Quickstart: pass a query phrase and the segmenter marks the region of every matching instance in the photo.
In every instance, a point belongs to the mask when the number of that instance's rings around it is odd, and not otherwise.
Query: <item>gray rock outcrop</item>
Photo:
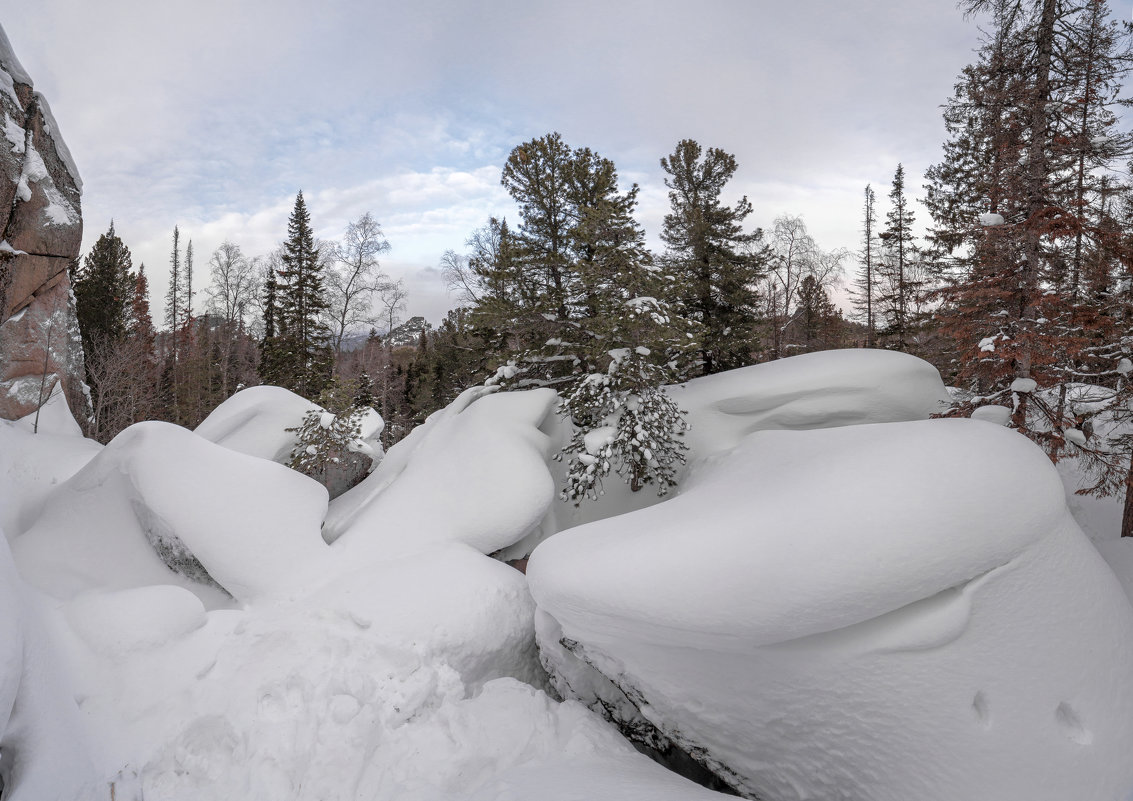
[[[15,419],[31,413],[53,392],[62,391],[78,416],[87,405],[83,380],[83,357],[68,269],[78,255],[82,236],[81,179],[45,98],[33,89],[32,81],[17,59],[4,32],[0,28],[0,125],[4,126],[0,140],[0,418]]]

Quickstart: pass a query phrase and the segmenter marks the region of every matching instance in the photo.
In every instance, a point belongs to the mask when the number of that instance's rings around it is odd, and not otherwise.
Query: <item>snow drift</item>
[[[492,394],[484,387],[470,389],[389,450],[376,472],[331,503],[323,534],[337,548],[358,558],[404,555],[447,541],[463,542],[486,555],[512,544],[540,525],[555,498],[555,487],[547,466],[552,441],[540,428],[550,423],[557,397],[551,389]]]
[[[325,489],[316,482],[282,466],[223,448],[175,425],[147,421],[127,428],[50,496],[40,517],[12,546],[22,574],[37,587],[63,600],[92,589],[120,589],[157,584],[178,584],[197,594],[209,607],[226,603],[214,585],[243,601],[289,591],[325,571],[328,549],[318,533],[327,503]]]
[[[1013,431],[970,420],[938,420],[821,430],[757,432],[703,470],[669,503],[563,532],[536,549],[527,572],[540,612],[540,646],[561,690],[580,685],[578,657],[603,674],[582,687],[585,701],[621,704],[625,721],[646,722],[744,792],[773,799],[1004,799],[1124,798],[1133,785],[1133,765],[1126,757],[1133,735],[1133,610],[1116,579],[1067,513],[1060,479],[1041,451]]]

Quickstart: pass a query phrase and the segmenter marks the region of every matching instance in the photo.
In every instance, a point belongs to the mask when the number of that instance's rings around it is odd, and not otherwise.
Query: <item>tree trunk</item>
[[[1133,537],[1133,458],[1131,458],[1130,466],[1127,473],[1125,485],[1126,488],[1121,529],[1121,537]]]

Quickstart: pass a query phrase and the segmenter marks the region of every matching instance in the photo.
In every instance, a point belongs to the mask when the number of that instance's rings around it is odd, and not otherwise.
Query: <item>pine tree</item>
[[[701,373],[705,375],[749,364],[756,347],[757,298],[753,287],[768,257],[761,245],[762,231],[743,233],[743,223],[753,210],[745,196],[732,207],[723,206],[720,198],[725,186],[738,168],[734,156],[714,147],[704,151],[695,140],[682,140],[671,155],[661,160],[672,211],[664,218],[662,238],[668,249],[665,260],[676,281],[667,296],[698,329],[697,340]]]
[[[633,217],[637,204],[638,186],[621,192],[614,163],[586,148],[571,150],[557,134],[549,134],[513,149],[502,179],[519,206],[521,221],[518,234],[512,234],[505,222],[494,221],[470,240],[474,250],[466,261],[476,281],[467,294],[477,300],[471,315],[474,335],[495,344],[506,361],[487,382],[510,388],[549,386],[558,390],[562,401],[558,412],[572,420],[576,434],[562,455],[569,460],[567,498],[577,501],[601,491],[598,482],[612,469],[617,469],[635,490],[653,482],[663,495],[674,480],[684,422],[659,385],[675,380],[687,346],[686,329],[660,298],[665,284],[644,244],[644,233]],[[589,431],[610,429],[616,433],[608,443],[614,458],[592,463],[585,447]],[[410,388],[429,385],[434,389],[444,380],[443,364],[429,376],[416,365],[406,380]],[[642,456],[640,430],[648,432],[651,457]]]

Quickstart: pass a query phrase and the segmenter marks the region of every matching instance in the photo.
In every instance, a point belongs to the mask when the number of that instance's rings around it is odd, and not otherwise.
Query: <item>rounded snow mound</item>
[[[234,451],[278,462],[287,462],[297,440],[296,433],[285,430],[301,425],[305,414],[317,405],[286,389],[274,386],[255,386],[237,392],[214,409],[194,430],[198,436]]]
[[[960,584],[1006,563],[1046,533],[1066,512],[1060,480],[1040,450],[1012,430],[968,420],[941,420],[805,431],[759,431],[691,479],[677,498],[626,517],[610,518],[558,534],[536,549],[527,572],[539,604],[565,624],[585,595],[585,626],[615,629],[626,637],[684,641],[689,631],[762,646],[859,623]],[[692,567],[711,564],[711,583],[704,572]]]
[[[327,502],[326,490],[316,482],[286,467],[229,450],[173,424],[146,421],[127,428],[46,499],[43,515],[12,545],[20,570],[33,584],[62,599],[93,589],[118,590],[157,584],[179,584],[199,594],[209,607],[224,602],[209,585],[214,583],[241,602],[286,591],[315,577],[330,554],[319,533]]]
[[[746,796],[794,801],[821,798],[885,801],[981,799],[1124,799],[1133,783],[1133,764],[1127,758],[1133,735],[1133,610],[1118,581],[1069,514],[1058,474],[1042,451],[1018,433],[984,421],[946,419],[818,430],[757,432],[704,467],[677,498],[658,506],[562,532],[536,548],[528,567],[542,658],[560,690],[633,724],[626,732],[656,730]]]
[[[930,363],[905,353],[871,349],[846,349],[803,354],[700,378],[667,389],[693,424],[686,437],[692,456],[702,458],[734,447],[744,436],[756,430],[777,429],[799,430],[876,423],[922,420],[945,410],[951,402],[937,370]]]
[[[558,395],[548,389],[493,394],[488,388],[476,387],[462,393],[451,405],[431,415],[425,423],[390,449],[377,469],[365,481],[332,501],[323,534],[336,548],[359,557],[372,556],[396,557],[449,541],[462,542],[486,555],[515,543],[541,523],[555,497],[554,483],[547,465],[552,440],[540,428],[553,413]]]

